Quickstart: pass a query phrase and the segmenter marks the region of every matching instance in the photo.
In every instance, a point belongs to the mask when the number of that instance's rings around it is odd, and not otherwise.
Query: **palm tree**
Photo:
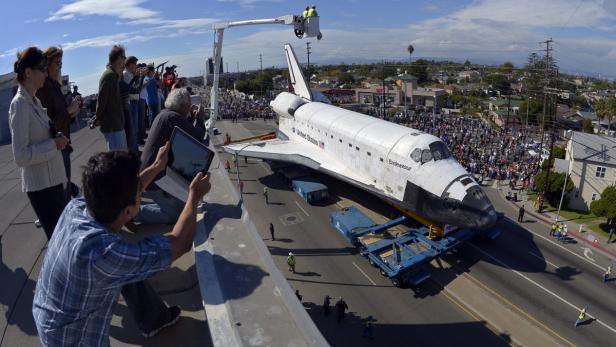
[[[407,50],[409,54],[410,58],[410,62],[412,62],[412,61],[411,57],[413,52],[414,52],[414,48],[413,45],[408,45]]]
[[[610,96],[611,97],[601,99],[595,102],[594,107],[596,113],[598,118],[602,121],[607,118],[608,122],[608,136],[611,129],[611,123],[612,119],[616,114],[616,97]]]

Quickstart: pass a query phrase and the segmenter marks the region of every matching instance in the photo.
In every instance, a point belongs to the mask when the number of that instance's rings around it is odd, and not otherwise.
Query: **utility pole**
[[[306,42],[306,46],[307,62],[307,67],[308,83],[308,87],[310,87],[311,72],[310,71],[310,62],[311,46],[310,48],[311,42]]]
[[[386,99],[385,84],[385,63],[383,60],[382,71],[382,101],[381,99],[382,105],[382,119],[386,119],[386,102],[385,97]]]
[[[262,98],[263,94],[263,74],[262,59],[262,55],[260,52],[259,56],[260,68],[260,75],[261,73],[260,79],[261,83],[260,84],[260,95]]]
[[[548,93],[547,88],[549,85],[551,80],[552,70],[551,72],[552,67],[550,53],[552,50],[551,43],[554,41],[550,38],[551,39],[545,41],[546,46],[545,55],[545,84],[543,90],[544,96],[543,109],[542,134],[540,152],[540,157],[543,150],[543,140],[545,129],[545,121],[546,111],[548,100]],[[547,191],[549,182],[550,166],[552,156],[554,141],[554,133],[552,128],[551,134],[551,138],[550,151],[549,153],[543,190],[543,198],[542,202],[539,206],[539,212],[541,213],[543,209],[543,203],[547,196]]]

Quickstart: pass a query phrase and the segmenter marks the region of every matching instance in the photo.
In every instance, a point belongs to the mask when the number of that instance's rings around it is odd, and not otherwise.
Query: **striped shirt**
[[[65,209],[57,225],[47,251],[37,284],[33,304],[33,315],[40,340],[44,346],[109,346],[108,334],[113,309],[123,285],[142,280],[170,266],[172,259],[170,241],[163,235],[150,236],[137,243],[129,243],[107,227],[99,223],[88,213],[84,199],[73,199]]]

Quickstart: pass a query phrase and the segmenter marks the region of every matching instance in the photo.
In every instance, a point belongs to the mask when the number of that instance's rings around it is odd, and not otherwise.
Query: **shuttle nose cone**
[[[497,222],[497,215],[495,210],[489,199],[481,189],[480,187],[476,186],[469,189],[462,202],[463,209],[466,211],[469,218],[469,222],[474,229],[486,229],[491,227]]]

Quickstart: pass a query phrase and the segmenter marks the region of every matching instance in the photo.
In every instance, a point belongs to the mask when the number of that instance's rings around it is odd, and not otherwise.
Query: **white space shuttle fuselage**
[[[308,90],[291,47],[286,46],[292,81],[295,87],[295,94],[287,92],[280,93],[270,105],[279,117],[279,139],[268,142],[263,146],[250,146],[244,149],[241,154],[251,156],[298,163],[341,179],[417,213],[432,221],[459,226],[481,229],[492,226],[497,218],[492,204],[472,177],[451,155],[445,144],[437,137],[411,128],[321,102],[312,101],[312,93]],[[238,151],[239,144],[225,147],[228,152]]]

